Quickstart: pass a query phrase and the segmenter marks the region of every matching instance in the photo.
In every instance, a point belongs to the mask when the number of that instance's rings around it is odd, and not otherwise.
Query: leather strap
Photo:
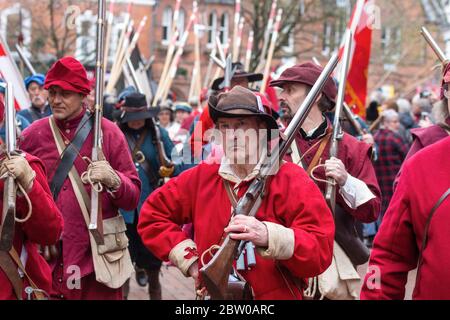
[[[231,187],[230,183],[226,180],[223,179],[223,183],[229,199],[233,208],[235,209],[237,205],[238,201],[236,194],[234,192]]]
[[[129,148],[132,154],[133,161],[137,161],[135,158],[137,152],[140,151],[142,145],[148,133],[146,128],[137,142],[135,138],[129,132],[125,131],[125,136],[129,146]],[[157,175],[155,174],[149,161],[146,157],[144,161],[139,164],[144,170],[154,190],[158,187],[158,181],[159,179]],[[156,153],[158,151],[155,145]]]
[[[307,170],[308,175],[311,175],[311,172],[315,166],[319,163],[320,158],[322,155],[328,142],[332,132],[330,131],[329,131],[326,136],[322,138],[321,142],[317,151],[314,157],[308,167]]]
[[[420,274],[420,270],[422,265],[423,259],[423,253],[427,244],[428,238],[429,229],[431,222],[432,219],[434,215],[437,210],[442,204],[450,195],[450,187],[439,199],[435,205],[433,207],[427,219],[421,247],[419,254],[418,264],[416,278],[416,283],[419,283]]]
[[[4,251],[0,251],[0,267],[7,277],[11,283],[13,287],[16,296],[18,300],[22,300],[23,283],[20,277],[17,269],[17,265],[14,263],[12,258],[9,252]]]
[[[62,157],[60,162],[57,168],[54,176],[51,182],[51,191],[54,199],[57,200],[59,194],[62,186],[67,177],[69,172],[73,166],[75,160],[78,155],[79,151],[83,145],[93,126],[91,115],[90,113],[86,112],[83,117],[78,126],[74,139],[65,147],[61,153]],[[56,133],[60,136],[64,146],[65,145],[63,141],[60,133],[58,129],[53,116],[49,116],[49,122],[55,134]]]

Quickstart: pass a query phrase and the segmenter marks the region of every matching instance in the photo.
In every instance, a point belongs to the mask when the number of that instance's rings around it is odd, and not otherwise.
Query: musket
[[[0,250],[8,252],[12,247],[13,243],[16,215],[16,200],[17,186],[14,177],[10,175],[8,175],[4,182],[3,201],[2,219],[1,223]],[[16,126],[13,86],[7,81],[4,85],[5,87],[5,127],[6,131],[5,140],[6,157],[9,158],[16,150]]]
[[[284,133],[279,143],[275,145],[269,156],[267,152],[263,153],[262,166],[259,175],[253,180],[244,196],[240,198],[235,209],[233,211],[233,215],[238,215],[255,216],[261,204],[265,189],[266,181],[277,169],[281,161],[293,142],[296,135],[306,119],[310,111],[323,89],[326,82],[331,75],[338,62],[338,55],[334,54],[299,108]],[[210,261],[200,269],[200,273],[205,286],[212,299],[225,299],[228,286],[228,278],[232,269],[233,261],[240,256],[239,248],[241,241],[231,239],[228,234],[222,244]]]
[[[96,49],[96,83],[95,106],[94,110],[95,114],[94,127],[94,136],[92,154],[92,161],[95,162],[104,159],[102,148],[102,135],[101,126],[103,106],[104,73],[104,65],[103,61],[104,57],[104,46],[105,20],[106,12],[105,8],[106,4],[106,0],[98,0],[97,38]],[[91,190],[91,208],[90,223],[88,228],[98,245],[104,244],[103,229],[103,221],[101,205],[102,198],[99,190],[93,186]]]
[[[36,73],[36,72],[28,58],[25,55],[22,48],[19,44],[15,44],[16,50],[19,56],[23,62],[26,68],[27,68],[31,75],[35,75]]]
[[[339,142],[342,138],[343,134],[342,128],[340,124],[340,119],[344,101],[348,70],[349,70],[350,59],[353,36],[351,30],[347,30],[345,37],[344,48],[339,78],[339,85],[336,103],[333,126],[333,133],[331,139],[329,156],[337,158],[338,154],[338,147]],[[332,178],[328,178],[326,187],[325,198],[328,205],[334,215],[336,200],[336,181]]]
[[[448,64],[450,60],[448,59],[442,50],[429,32],[426,27],[423,26],[421,29],[421,33],[438,58],[444,66]]]

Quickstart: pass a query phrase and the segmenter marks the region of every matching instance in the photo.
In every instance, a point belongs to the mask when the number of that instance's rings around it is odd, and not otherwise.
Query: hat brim
[[[123,124],[132,121],[140,120],[144,120],[154,118],[157,116],[160,111],[160,107],[152,107],[151,109],[147,111],[133,112],[125,112],[124,116],[120,119],[120,123]]]
[[[216,109],[212,103],[208,103],[209,111],[209,115],[215,124],[219,118],[229,118],[252,117],[257,117],[264,121],[267,125],[269,140],[276,138],[271,136],[271,130],[278,130],[279,128],[277,123],[275,119],[271,115],[264,113],[239,113],[229,112]],[[240,110],[238,109],[232,109],[235,110]],[[241,110],[245,111],[244,109]]]
[[[263,74],[259,73],[240,73],[242,74],[237,74],[232,77],[232,79],[234,79],[247,78],[250,83],[259,81],[263,80]],[[224,81],[224,77],[221,77],[214,80],[212,85],[210,89],[218,91],[222,89],[219,88],[223,81]]]
[[[56,80],[54,81],[48,82],[44,84],[44,89],[46,89],[47,90],[53,86],[57,86],[63,89],[63,90],[70,91],[78,93],[85,95],[89,95],[91,91],[91,89],[77,87],[68,82],[61,80]]]

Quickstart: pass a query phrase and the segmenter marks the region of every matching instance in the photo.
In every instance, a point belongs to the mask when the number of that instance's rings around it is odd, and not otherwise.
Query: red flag
[[[367,12],[369,7],[374,5],[374,0],[357,0],[351,19],[348,26],[352,31],[354,39],[354,48],[347,79],[345,101],[352,109],[354,113],[365,119],[366,107],[367,88],[368,76],[368,71],[371,51],[372,23],[370,14]]]
[[[25,109],[30,107],[31,103],[29,99],[29,96],[25,88],[23,79],[13,59],[7,46],[5,42],[0,35],[0,76],[4,81],[12,83],[13,87],[15,102],[16,109]]]

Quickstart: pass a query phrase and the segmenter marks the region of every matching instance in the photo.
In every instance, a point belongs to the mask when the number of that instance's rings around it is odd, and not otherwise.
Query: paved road
[[[194,281],[190,278],[185,278],[176,267],[163,265],[161,270],[160,279],[162,287],[162,298],[165,300],[195,300],[194,287]],[[129,299],[132,300],[144,300],[148,299],[147,288],[140,287],[136,282],[134,276],[131,279]],[[409,275],[406,287],[406,292],[405,299],[410,300],[411,298],[415,277],[415,271],[411,271]],[[359,275],[363,278],[367,268],[367,265],[363,265],[358,268]]]

